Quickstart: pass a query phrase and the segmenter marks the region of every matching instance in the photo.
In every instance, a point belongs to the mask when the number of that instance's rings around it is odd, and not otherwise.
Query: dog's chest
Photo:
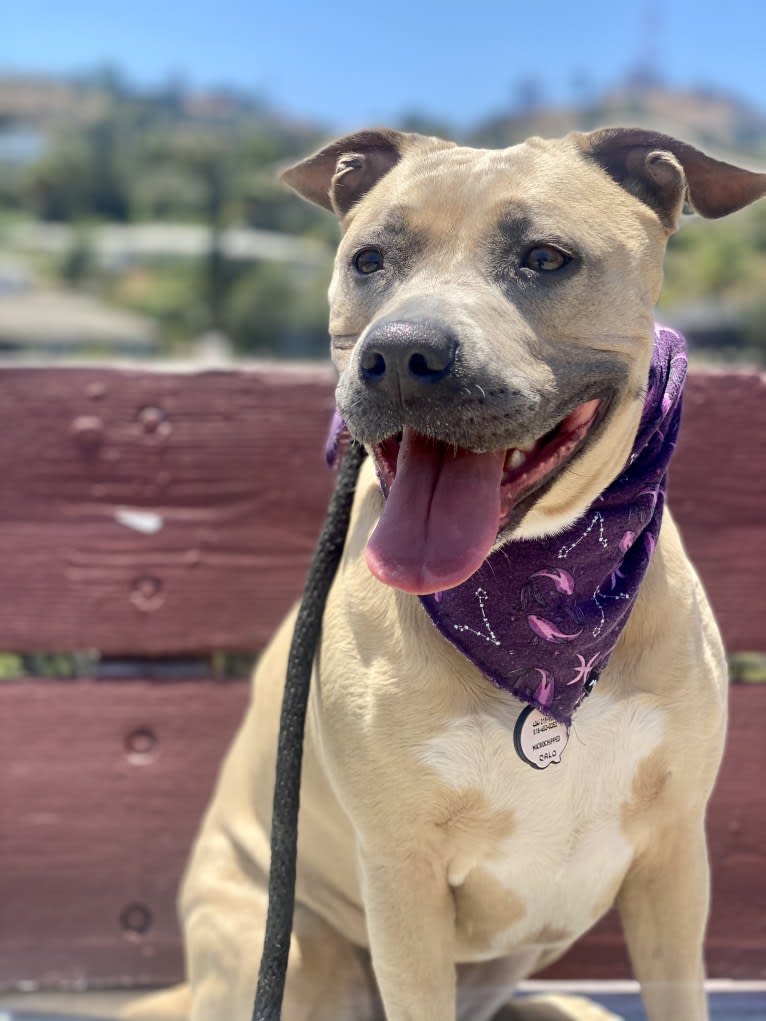
[[[635,852],[626,819],[634,819],[634,783],[640,767],[662,744],[663,712],[648,699],[635,698],[620,703],[595,695],[578,715],[561,761],[538,771],[522,761],[514,748],[513,723],[519,712],[477,714],[454,719],[421,747],[421,763],[438,778],[437,796],[444,809],[440,823],[441,844],[454,897],[459,955],[470,960],[533,946],[546,947],[569,943],[594,923],[611,905]]]

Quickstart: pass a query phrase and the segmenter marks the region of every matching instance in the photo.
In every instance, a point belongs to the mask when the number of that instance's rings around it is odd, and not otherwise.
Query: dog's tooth
[[[511,454],[508,463],[509,467],[513,469],[521,467],[527,459],[527,453],[520,449],[514,449]]]

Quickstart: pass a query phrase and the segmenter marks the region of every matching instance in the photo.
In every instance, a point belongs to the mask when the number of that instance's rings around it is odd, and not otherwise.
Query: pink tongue
[[[367,545],[366,560],[371,572],[382,582],[414,594],[428,594],[457,586],[471,576],[484,561],[496,538],[500,514],[500,487],[505,456],[505,450],[479,454],[431,440],[409,429],[405,429],[398,457],[396,475],[378,524]]]

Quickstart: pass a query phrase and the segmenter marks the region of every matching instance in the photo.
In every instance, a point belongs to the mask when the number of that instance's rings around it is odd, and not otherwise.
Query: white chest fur
[[[522,707],[513,702],[494,711],[456,718],[421,747],[420,762],[436,776],[451,808],[443,831],[447,874],[455,896],[458,951],[466,960],[508,953],[530,946],[547,946],[573,941],[610,907],[635,852],[623,825],[625,807],[631,804],[633,784],[639,764],[659,746],[663,737],[663,712],[652,699],[640,695],[617,701],[598,691],[579,709],[562,760],[540,772],[522,761],[514,748],[513,726]]]

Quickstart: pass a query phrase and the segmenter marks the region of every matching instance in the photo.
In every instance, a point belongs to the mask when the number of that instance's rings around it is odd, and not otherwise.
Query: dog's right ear
[[[669,136],[637,128],[606,128],[574,136],[587,156],[595,161],[618,183],[633,195],[653,208],[668,229],[674,230],[684,201],[692,210],[707,218],[718,218],[729,214],[766,195],[766,174],[750,171],[715,159],[686,143]]]
[[[453,144],[419,135],[404,133],[389,129],[378,129],[358,132],[334,141],[316,153],[282,173],[280,178],[304,198],[334,213],[341,218],[383,177],[397,164],[407,150],[419,144],[430,142],[445,146]]]

